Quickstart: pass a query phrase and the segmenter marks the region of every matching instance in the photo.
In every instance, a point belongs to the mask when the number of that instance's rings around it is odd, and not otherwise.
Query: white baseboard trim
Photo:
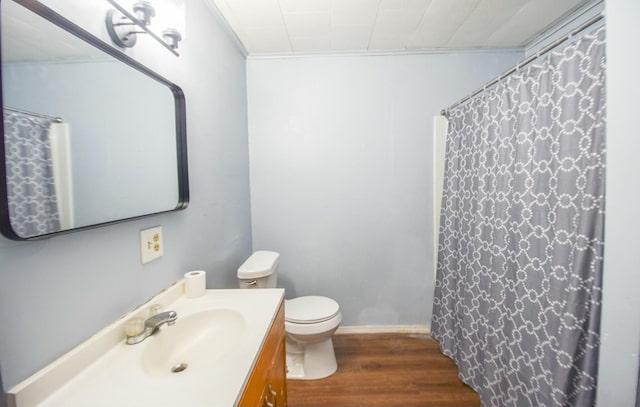
[[[363,326],[340,326],[335,333],[336,335],[345,334],[362,334],[385,333],[392,333],[425,334],[430,335],[430,325],[365,325]]]

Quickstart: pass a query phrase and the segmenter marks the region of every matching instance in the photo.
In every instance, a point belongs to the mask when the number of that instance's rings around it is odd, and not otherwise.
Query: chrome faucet
[[[139,343],[155,333],[159,328],[162,324],[173,325],[177,318],[177,313],[174,311],[166,311],[153,316],[149,318],[145,321],[143,330],[139,333],[135,335],[126,337],[126,343],[131,345]]]

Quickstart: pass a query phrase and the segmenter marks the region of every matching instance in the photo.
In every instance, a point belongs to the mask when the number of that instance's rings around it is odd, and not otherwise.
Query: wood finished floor
[[[329,378],[313,381],[287,380],[288,407],[325,407],[378,406],[391,407],[395,406],[452,407],[480,407],[479,396],[459,380],[457,366],[447,357],[441,354],[437,343],[427,335],[421,334],[343,334],[334,336],[333,341],[339,370]]]

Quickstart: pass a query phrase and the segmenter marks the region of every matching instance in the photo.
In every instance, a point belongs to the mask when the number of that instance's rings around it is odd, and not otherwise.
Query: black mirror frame
[[[4,127],[4,122],[0,120],[0,128],[2,139],[0,146],[0,180],[4,181],[0,189],[0,232],[6,237],[12,240],[21,241],[39,240],[69,233],[101,227],[143,218],[159,214],[185,209],[189,203],[189,189],[186,132],[186,106],[184,94],[181,88],[103,41],[95,36],[36,0],[12,0],[23,6],[89,44],[166,86],[173,92],[175,103],[176,131],[177,168],[178,182],[178,201],[175,208],[164,211],[157,212],[64,230],[31,237],[23,237],[16,234],[11,225],[9,213],[7,175],[5,158]],[[2,103],[2,79],[0,74],[0,103]]]

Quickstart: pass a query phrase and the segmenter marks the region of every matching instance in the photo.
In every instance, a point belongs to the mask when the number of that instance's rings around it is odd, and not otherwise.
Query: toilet
[[[313,380],[327,377],[333,374],[338,369],[331,337],[338,327],[342,319],[339,304],[331,298],[312,295],[285,300],[285,322],[286,344],[287,379]],[[256,251],[238,268],[237,275],[240,288],[276,288],[277,276],[280,254],[272,251]]]

